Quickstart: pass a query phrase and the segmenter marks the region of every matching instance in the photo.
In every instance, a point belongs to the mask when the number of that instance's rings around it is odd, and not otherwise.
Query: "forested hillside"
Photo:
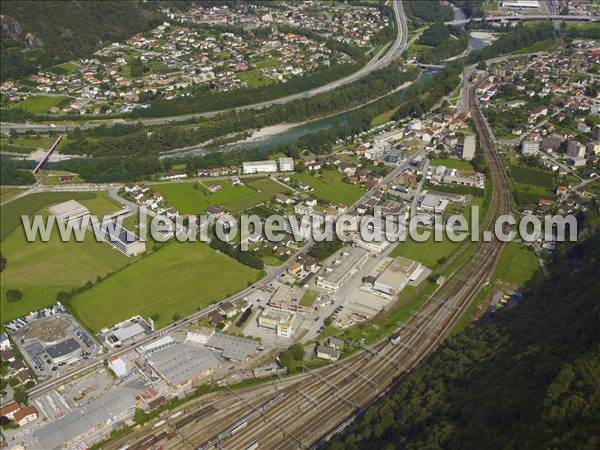
[[[35,70],[37,66],[48,67],[75,57],[85,57],[111,42],[123,39],[147,29],[162,20],[162,15],[145,9],[142,2],[132,1],[32,1],[2,0],[2,26],[1,79],[17,78]]]
[[[482,449],[598,449],[600,443],[600,234],[574,246],[551,267],[549,277],[538,285],[528,286],[521,304],[498,314],[490,324],[477,326],[449,340],[427,361],[400,383],[397,388],[380,403],[371,408],[339,441],[331,445],[331,449],[403,449],[407,448]]]

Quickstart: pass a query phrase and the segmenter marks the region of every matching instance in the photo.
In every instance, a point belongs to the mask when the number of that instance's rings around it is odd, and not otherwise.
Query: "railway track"
[[[460,265],[401,329],[401,343],[393,346],[386,339],[336,365],[309,372],[303,377],[273,385],[273,390],[266,390],[251,400],[244,399],[243,394],[230,393],[238,400],[238,404],[196,421],[191,421],[176,431],[181,437],[164,443],[165,447],[206,449],[217,448],[245,449],[255,447],[271,449],[291,449],[321,446],[358,417],[364,409],[384,395],[408,373],[435,350],[448,335],[457,321],[492,274],[504,244],[496,239],[478,241],[472,255]],[[493,180],[491,203],[481,228],[485,232],[493,231],[496,217],[510,212],[510,194],[503,169],[474,96],[476,85],[469,92],[469,106],[478,131],[481,146]],[[166,432],[159,429],[155,433]]]

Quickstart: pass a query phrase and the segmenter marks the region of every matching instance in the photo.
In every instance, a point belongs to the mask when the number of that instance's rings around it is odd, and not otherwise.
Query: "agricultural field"
[[[196,183],[167,183],[152,186],[153,190],[161,193],[167,202],[182,214],[203,214],[209,205],[218,205],[230,212],[237,213],[269,200],[277,193],[286,191],[285,187],[267,178],[258,179],[244,179],[244,186],[233,186],[227,181],[215,181],[203,180]],[[219,184],[223,187],[221,191],[214,193],[207,193],[208,185]]]
[[[408,236],[405,242],[400,242],[392,251],[389,256],[394,257],[400,256],[420,262],[428,268],[433,269],[439,265],[438,260],[441,258],[448,258],[463,244],[467,241],[459,242],[454,242],[450,241],[444,232],[442,242],[436,242],[434,239],[433,230],[427,230],[431,232],[431,238],[424,242],[417,242],[413,240]],[[425,229],[419,229],[419,232],[423,232]]]
[[[384,112],[374,117],[371,121],[371,126],[373,127],[389,122],[393,116],[397,111],[400,107],[396,107],[392,109]]]
[[[363,195],[364,191],[362,187],[358,185],[354,185],[344,182],[340,173],[335,170],[322,170],[320,174],[314,175],[306,173],[295,174],[292,178],[298,181],[308,184],[314,188],[313,196],[320,199],[333,203],[338,203],[350,206],[355,202]]]
[[[467,161],[455,159],[445,158],[440,159],[435,159],[431,160],[431,166],[444,166],[451,169],[456,169],[468,171],[474,171],[473,166]]]
[[[173,321],[176,314],[184,317],[240,290],[258,279],[260,272],[243,265],[225,255],[213,250],[205,243],[173,242],[123,270],[102,281],[90,289],[74,297],[70,303],[77,317],[92,330],[96,331],[137,314],[146,317],[152,317],[158,327],[162,327]]]
[[[71,241],[62,243],[58,230],[54,229],[48,242],[36,241],[28,242],[21,227],[5,228],[3,223],[2,232],[8,231],[2,242],[2,255],[8,262],[2,274],[2,282],[0,302],[2,323],[55,302],[57,293],[81,287],[87,282],[94,282],[98,277],[102,277],[123,267],[139,258],[127,257],[104,242],[97,242],[92,234],[87,234],[82,242]],[[75,198],[90,209],[93,214],[104,214],[120,208],[103,194],[89,194],[82,198],[82,193],[47,193],[35,194],[18,199],[2,208],[2,221],[8,216],[7,209],[11,215],[20,213],[29,214],[38,213],[47,218],[46,206]],[[8,302],[4,296],[8,289],[19,289],[23,294],[23,298],[17,302]],[[8,208],[14,204],[20,208]]]
[[[39,96],[31,96],[25,100],[14,104],[12,107],[19,108],[31,113],[43,114],[48,112],[52,107],[65,105],[70,102],[69,98],[64,96],[45,96],[41,95]]]

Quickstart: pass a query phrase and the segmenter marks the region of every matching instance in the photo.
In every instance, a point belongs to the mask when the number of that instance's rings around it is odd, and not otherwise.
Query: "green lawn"
[[[306,306],[309,307],[313,305],[315,301],[319,294],[317,291],[311,290],[310,289],[305,292],[300,300],[299,304],[302,306]]]
[[[218,184],[224,186],[220,192],[209,194],[199,186],[195,189],[195,183],[166,183],[153,186],[153,190],[161,193],[169,204],[183,214],[203,214],[209,205],[218,205],[233,213],[242,211],[272,198],[275,193],[287,191],[283,186],[267,178],[248,180],[241,186],[234,186],[226,181],[212,181],[206,180],[200,181],[207,187],[213,184]]]
[[[22,147],[27,151],[31,151],[32,149],[39,148],[49,149],[56,139],[52,138],[39,136],[25,136],[23,137],[13,138],[9,139],[1,138],[0,144],[4,147],[10,146],[12,148],[13,146]]]
[[[451,169],[467,170],[474,171],[473,167],[468,161],[446,158],[441,159],[435,159],[431,160],[431,166],[445,166]]]
[[[12,198],[24,191],[24,189],[22,189],[14,187],[7,186],[5,187],[0,187],[0,202],[3,202],[8,201]]]
[[[47,206],[73,199],[78,201],[95,198],[96,194],[85,192],[61,192],[59,193],[40,193],[28,195],[11,202],[1,207],[0,212],[0,240],[2,240],[12,232],[15,228],[21,224],[21,215],[30,215]]]
[[[249,71],[241,72],[237,74],[241,80],[247,83],[249,88],[264,86],[273,83],[273,80],[263,74],[258,70],[251,70]]]
[[[523,54],[539,52],[548,51],[555,47],[556,43],[554,39],[549,39],[540,41],[528,47],[522,48],[511,53],[516,55],[520,54]]]
[[[391,120],[392,117],[396,112],[399,108],[400,107],[396,107],[388,111],[386,111],[374,117],[371,121],[371,126],[374,127],[385,123]]]
[[[354,185],[344,182],[340,173],[335,170],[322,170],[320,174],[314,175],[305,172],[292,176],[296,180],[308,184],[314,188],[313,195],[317,198],[333,203],[339,203],[347,205],[351,205],[363,195],[364,191],[360,185]]]
[[[56,73],[61,75],[70,74],[75,72],[79,66],[76,63],[72,62],[64,62],[66,63],[59,64],[53,67],[52,70]]]
[[[514,179],[518,183],[528,184],[538,186],[544,188],[554,188],[554,174],[548,171],[544,171],[537,169],[520,166],[510,166],[510,177]]]
[[[87,282],[95,282],[98,276],[102,277],[138,259],[133,257],[129,258],[103,242],[97,242],[92,234],[87,234],[83,242],[61,242],[57,228],[52,232],[50,242],[43,242],[39,239],[33,242],[27,242],[23,229],[19,226],[12,228],[2,241],[2,254],[7,260],[7,265],[2,274],[2,281],[0,303],[2,323],[8,321],[55,302],[58,291],[68,291],[82,286]],[[2,208],[2,218],[9,217],[4,211],[14,203],[20,208],[10,208],[11,215],[18,211],[28,214],[35,212],[47,217],[45,206],[78,197],[74,193],[61,193],[69,196],[55,194],[36,194],[18,199]],[[77,198],[95,214],[105,214],[116,210],[120,207],[101,193],[91,195],[86,199]],[[6,301],[5,294],[8,289],[20,289],[24,295],[20,301],[12,303]],[[43,205],[33,212],[28,210]]]
[[[273,58],[269,59],[255,62],[254,64],[257,69],[260,69],[272,67],[277,65],[277,59]]]
[[[173,321],[173,315],[177,313],[184,317],[246,287],[248,283],[256,281],[261,273],[213,250],[205,243],[183,243],[173,242],[123,270],[104,280],[89,290],[73,297],[72,306],[77,316],[82,322],[95,331],[137,314],[147,317],[154,315],[156,326],[162,327]]]
[[[500,257],[498,264],[492,277],[491,281],[499,280],[516,285],[521,286],[532,277],[539,266],[539,262],[533,251],[528,247],[516,242],[511,242],[506,245]]]
[[[13,105],[13,107],[22,109],[28,112],[42,114],[47,113],[52,107],[57,106],[64,103],[68,101],[68,97],[62,96],[45,96],[41,95],[39,96],[31,96],[25,100],[24,100]]]
[[[445,232],[442,235],[443,238],[441,242],[435,242],[434,237],[433,230],[427,230],[432,232],[430,239],[424,242],[417,242],[413,240],[408,236],[405,242],[399,242],[390,254],[391,257],[402,256],[419,262],[432,269],[438,266],[437,260],[443,257],[447,258],[465,242],[453,242],[449,240]],[[425,230],[419,229],[420,233]]]

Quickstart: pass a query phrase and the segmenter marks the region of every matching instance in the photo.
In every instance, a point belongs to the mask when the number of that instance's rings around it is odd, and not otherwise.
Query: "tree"
[[[56,296],[56,301],[62,304],[63,304],[69,301],[71,297],[71,294],[68,292],[63,291],[59,291]]]
[[[28,400],[28,395],[22,388],[18,387],[14,389],[13,394],[13,398],[16,402],[24,404],[27,404]]]
[[[181,317],[179,313],[175,313],[172,317],[173,321],[176,321],[180,320]]]
[[[17,289],[10,289],[6,291],[5,297],[8,302],[16,302],[21,299],[23,295],[21,291]]]

